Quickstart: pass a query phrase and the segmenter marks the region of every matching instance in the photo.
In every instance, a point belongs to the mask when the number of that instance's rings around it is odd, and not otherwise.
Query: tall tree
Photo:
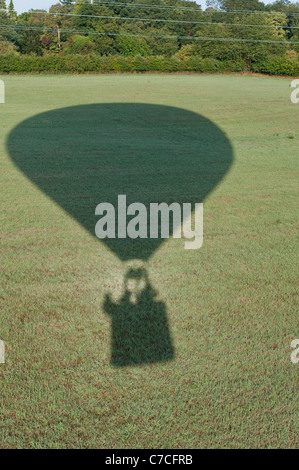
[[[13,0],[10,0],[9,9],[8,8],[9,14],[9,16],[12,18],[16,18],[17,16],[17,14],[15,10]]]
[[[4,0],[0,0],[0,10],[7,10],[6,3],[6,1]]]

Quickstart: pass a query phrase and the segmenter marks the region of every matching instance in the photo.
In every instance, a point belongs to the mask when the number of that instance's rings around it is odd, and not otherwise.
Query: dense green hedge
[[[295,59],[281,58],[274,58],[272,59],[268,59],[260,63],[252,64],[252,71],[255,72],[276,75],[299,76],[299,64],[298,59],[294,58]]]
[[[280,75],[299,76],[299,64],[298,59],[280,58],[274,57],[260,63],[258,62],[250,65],[242,60],[237,61],[227,60],[220,61],[215,59],[202,58],[199,56],[193,56],[182,59],[175,57],[168,58],[161,56],[154,56],[146,58],[141,56],[114,56],[104,57],[97,55],[79,55],[71,56],[67,55],[63,56],[55,55],[42,57],[11,54],[9,55],[0,55],[0,73],[5,74],[32,73],[76,73],[99,72],[103,73],[112,72],[186,72],[190,71],[199,72],[235,72],[250,71],[275,75]]]

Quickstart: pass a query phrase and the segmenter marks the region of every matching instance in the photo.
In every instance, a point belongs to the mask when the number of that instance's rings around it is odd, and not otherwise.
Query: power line
[[[47,13],[47,14],[55,16],[78,17],[87,18],[108,19],[112,19],[130,21],[160,22],[168,23],[185,24],[213,25],[235,26],[246,27],[268,28],[285,29],[299,29],[299,27],[294,26],[294,27],[289,26],[275,25],[246,24],[234,23],[209,22],[202,22],[190,20],[180,20],[158,19],[149,18],[129,17],[110,16],[94,15],[79,14],[65,13]]]
[[[293,15],[298,16],[299,14],[299,12],[293,12],[283,11],[285,12],[273,10],[263,11],[242,10],[225,10],[227,11],[216,10],[216,12],[223,13],[228,13],[233,14],[237,13],[252,14],[278,14]]]
[[[84,34],[99,35],[113,36],[134,37],[150,38],[163,39],[184,39],[188,40],[211,41],[233,42],[246,43],[254,43],[277,44],[284,44],[286,45],[299,44],[299,41],[291,41],[267,40],[255,39],[233,38],[220,38],[210,37],[170,35],[159,35],[131,34],[115,32],[100,31],[80,30],[60,29],[60,33]],[[57,28],[50,28],[30,27],[20,26],[14,25],[16,26],[0,26],[1,29],[6,28],[10,28],[18,30],[37,31],[57,32]]]
[[[99,7],[104,5],[107,6],[119,6],[129,8],[143,8],[163,10],[179,10],[194,11],[206,14],[214,13],[225,14],[234,14],[238,13],[247,14],[281,14],[299,16],[299,12],[284,12],[272,10],[273,11],[249,10],[227,10],[223,11],[219,10],[201,10],[201,8],[196,8],[179,6],[171,5],[153,5],[141,3],[134,4],[126,2],[119,2],[111,0],[111,1],[104,0],[97,3],[71,2],[71,4],[76,5],[92,6]]]

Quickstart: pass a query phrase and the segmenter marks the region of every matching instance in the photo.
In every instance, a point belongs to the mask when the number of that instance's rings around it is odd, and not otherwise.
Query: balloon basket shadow
[[[146,364],[169,361],[174,359],[175,354],[168,322],[166,305],[157,299],[158,293],[151,285],[145,264],[137,261],[128,263],[123,282],[123,289],[122,294],[119,299],[115,301],[110,294],[106,294],[103,305],[103,309],[107,315],[111,318],[111,350],[111,364],[116,367],[138,366]]]

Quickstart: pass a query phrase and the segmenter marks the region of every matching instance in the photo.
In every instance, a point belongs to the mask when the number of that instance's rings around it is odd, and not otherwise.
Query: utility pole
[[[58,40],[58,44],[60,50],[61,48],[61,35],[60,26],[58,22],[57,24],[57,28]]]

